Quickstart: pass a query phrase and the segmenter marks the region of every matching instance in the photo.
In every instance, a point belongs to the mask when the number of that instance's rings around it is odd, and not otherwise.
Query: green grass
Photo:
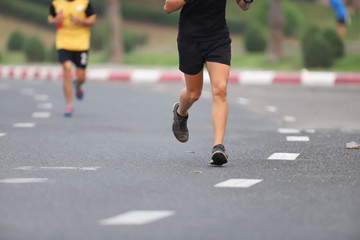
[[[24,53],[20,52],[2,52],[2,56],[1,63],[4,64],[22,63],[25,63],[26,61],[26,59]]]
[[[148,65],[152,66],[156,65],[165,66],[177,66],[178,64],[178,58],[177,54],[163,54],[147,53],[136,51],[135,52],[129,53],[125,58],[125,64],[132,65]]]

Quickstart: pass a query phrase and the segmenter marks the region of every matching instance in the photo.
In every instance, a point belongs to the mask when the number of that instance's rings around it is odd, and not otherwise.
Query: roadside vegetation
[[[269,0],[264,0],[254,3],[251,10],[243,12],[237,7],[235,1],[228,1],[227,20],[233,41],[233,53],[232,66],[238,68],[297,70],[304,68],[343,71],[359,71],[360,59],[360,30],[359,21],[360,17],[358,9],[350,9],[352,24],[348,26],[346,39],[342,40],[337,37],[335,17],[332,9],[316,3],[284,0],[284,11],[286,23],[284,27],[285,38],[283,47],[285,56],[279,61],[270,61],[267,53],[269,30],[267,25]],[[136,65],[154,65],[177,66],[176,31],[179,13],[167,14],[162,9],[163,1],[157,0],[122,0],[122,12],[125,27],[122,34],[125,53],[125,64]],[[55,29],[47,24],[48,6],[49,0],[11,0],[0,0],[0,32],[5,33],[0,36],[1,63],[23,63],[28,61],[43,62],[57,62],[57,55],[54,47]],[[92,3],[97,11],[99,22],[92,28],[91,63],[103,63],[107,62],[110,50],[109,45],[109,27],[105,16],[104,1],[97,1],[93,0]],[[326,53],[322,60],[314,51],[320,49]],[[4,23],[13,21],[15,18],[18,23],[17,25]],[[35,53],[31,53],[31,49],[35,48],[40,49]],[[27,56],[30,54],[41,55],[34,57]],[[334,52],[334,48],[342,54]],[[312,45],[320,46],[315,49]]]

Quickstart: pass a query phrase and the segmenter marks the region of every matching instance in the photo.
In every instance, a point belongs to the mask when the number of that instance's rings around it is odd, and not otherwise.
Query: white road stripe
[[[316,130],[314,129],[307,129],[306,128],[305,133],[313,134],[316,133]]]
[[[132,211],[106,219],[100,220],[99,223],[101,225],[111,226],[118,225],[141,225],[156,221],[164,218],[169,217],[175,214],[173,211]]]
[[[310,141],[310,140],[308,136],[287,136],[287,141],[291,142],[295,142],[299,141],[306,142]]]
[[[263,181],[262,179],[230,179],[228,180],[223,182],[217,183],[219,184],[214,185],[214,187],[218,187],[233,188],[248,188],[254,185]]]
[[[238,103],[242,105],[248,105],[250,102],[250,100],[245,98],[239,98],[241,97],[237,98],[237,103]]]
[[[38,95],[34,95],[34,100],[37,101],[48,101],[49,100],[49,96],[45,94],[36,94]]]
[[[32,88],[24,88],[20,90],[20,93],[23,95],[34,95],[35,94],[35,90]]]
[[[271,155],[268,159],[269,160],[287,160],[291,161],[296,160],[296,158],[301,154],[297,153],[275,153]]]
[[[6,133],[0,133],[0,137],[2,137],[6,136]]]
[[[35,112],[32,114],[32,118],[49,118],[51,115],[51,113],[49,112]]]
[[[292,116],[284,116],[283,119],[285,122],[295,122],[296,120],[296,118]]]
[[[15,170],[33,171],[34,170],[73,170],[90,171],[95,171],[101,168],[99,167],[90,166],[88,167],[42,167],[26,166],[23,166],[15,168]]]
[[[273,113],[277,112],[277,107],[273,106],[267,106],[266,109],[266,111]]]
[[[15,184],[28,183],[38,183],[47,182],[48,180],[48,178],[8,178],[0,180],[0,183],[11,183]]]
[[[296,129],[280,128],[278,130],[279,133],[284,134],[299,134],[300,132],[300,130]]]
[[[52,103],[39,103],[38,106],[39,109],[52,109],[53,107]]]
[[[17,128],[31,128],[35,127],[35,123],[16,123],[12,125],[14,126],[12,127]]]

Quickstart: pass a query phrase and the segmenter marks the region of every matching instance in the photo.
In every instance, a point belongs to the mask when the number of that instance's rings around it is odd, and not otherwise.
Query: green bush
[[[135,32],[125,28],[123,32],[123,43],[124,51],[127,53],[131,51],[137,46],[144,44],[147,40],[147,35],[141,33]]]
[[[320,31],[316,31],[315,29],[311,29],[310,32],[306,34],[302,41],[303,51],[303,58],[305,67],[309,68],[324,67],[331,67],[334,62],[334,56],[332,52],[330,44],[328,42]]]
[[[335,30],[331,28],[328,28],[323,31],[323,35],[328,42],[332,50],[333,54],[335,58],[340,58],[344,56],[345,54],[344,44],[343,43],[336,30]]]
[[[104,20],[100,20],[102,21],[98,21],[91,29],[91,49],[95,51],[103,50],[109,43],[110,30],[110,26],[108,21]]]
[[[302,22],[302,17],[300,12],[293,3],[288,0],[284,1],[283,0],[284,20],[284,34],[287,36],[296,36],[299,30],[301,22]],[[262,25],[267,26],[268,26],[269,22],[269,9],[270,7],[269,0],[263,0],[261,1],[256,3],[257,8],[255,13],[255,17]]]
[[[267,41],[264,30],[261,26],[255,22],[254,22],[250,24],[245,32],[245,37],[244,35],[245,41],[245,49],[249,52],[263,52],[266,50],[267,46]]]
[[[48,62],[50,62],[54,63],[59,61],[58,56],[58,54],[55,43],[48,51],[46,55],[47,55],[46,58]]]
[[[25,52],[26,60],[29,62],[43,62],[45,59],[45,48],[43,43],[36,37],[32,37],[34,38],[29,39],[26,44],[25,47]]]
[[[24,47],[25,41],[26,43],[26,38],[25,34],[20,31],[21,30],[16,30],[9,36],[7,44],[7,49],[11,51],[19,51],[23,49]]]

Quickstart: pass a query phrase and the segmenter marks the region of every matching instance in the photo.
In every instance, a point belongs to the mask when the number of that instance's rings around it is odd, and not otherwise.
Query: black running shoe
[[[178,106],[179,108],[179,104],[178,102],[174,104],[173,109],[173,123],[172,128],[174,135],[178,141],[182,142],[186,142],[188,140],[189,136],[187,125],[187,122],[188,116],[184,117],[180,116],[177,112]]]
[[[214,145],[212,152],[211,164],[220,166],[226,163],[227,163],[228,157],[226,153],[225,154],[225,149],[224,145],[220,144],[215,146]]]

